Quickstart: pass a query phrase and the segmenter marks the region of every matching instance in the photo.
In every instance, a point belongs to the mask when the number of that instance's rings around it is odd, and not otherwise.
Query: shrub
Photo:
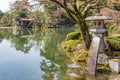
[[[71,40],[76,40],[80,38],[80,33],[78,32],[70,32],[72,33],[68,33],[66,37],[66,41]]]
[[[106,38],[110,44],[112,50],[120,51],[120,37],[108,37]]]
[[[116,27],[118,26],[115,24],[110,24],[109,28],[108,29],[108,34],[111,35],[116,34],[120,34],[120,27]]]

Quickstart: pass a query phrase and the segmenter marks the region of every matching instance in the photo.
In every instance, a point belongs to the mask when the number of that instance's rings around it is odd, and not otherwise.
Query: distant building
[[[25,28],[29,28],[33,27],[33,22],[34,24],[33,19],[27,19],[19,18],[21,19],[17,19],[15,20],[16,26]]]

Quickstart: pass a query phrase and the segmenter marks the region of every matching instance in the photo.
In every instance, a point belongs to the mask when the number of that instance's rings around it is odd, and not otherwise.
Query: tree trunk
[[[88,26],[87,26],[85,21],[83,21],[83,22],[79,24],[81,29],[82,35],[84,42],[84,48],[89,49],[90,48],[91,40],[90,35],[88,30]]]
[[[83,35],[84,39],[83,37],[84,41],[84,47],[87,49],[91,48],[90,47],[91,41],[90,36],[88,30],[84,31],[84,37]]]

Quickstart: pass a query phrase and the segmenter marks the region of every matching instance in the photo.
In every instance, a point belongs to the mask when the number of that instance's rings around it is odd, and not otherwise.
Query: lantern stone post
[[[104,26],[104,20],[108,20],[111,19],[105,16],[103,16],[99,13],[98,12],[95,16],[91,16],[85,19],[88,20],[93,21],[93,27],[89,30],[92,32],[92,36],[93,38],[91,43],[90,50],[88,56],[87,65],[86,69],[87,73],[95,75],[96,73],[97,64],[98,58],[98,54],[103,53],[105,53],[105,47],[104,38],[104,34],[106,31],[105,27]]]

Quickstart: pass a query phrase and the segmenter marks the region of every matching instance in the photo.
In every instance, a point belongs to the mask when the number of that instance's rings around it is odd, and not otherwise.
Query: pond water
[[[27,29],[21,30],[23,29],[19,29],[13,28],[15,29],[0,29],[0,80],[58,80],[58,74],[60,78],[65,75],[66,65],[70,60],[60,49],[60,42],[64,40],[67,33],[71,31],[73,31],[73,29],[66,29],[68,28],[62,29],[35,29]]]
[[[18,29],[14,28],[12,29],[0,29],[0,80],[113,80],[110,75],[104,75],[105,77],[102,75],[97,76],[97,78],[95,77],[87,76],[83,79],[81,79],[79,78],[84,76],[84,75],[73,78],[74,77],[70,77],[69,78],[68,73],[73,71],[66,66],[71,63],[71,61],[69,57],[60,49],[60,44],[65,38],[66,34],[74,30],[73,28],[69,28],[47,29],[31,28],[33,29]],[[72,70],[75,71],[77,70]],[[114,77],[113,74],[112,76]]]

